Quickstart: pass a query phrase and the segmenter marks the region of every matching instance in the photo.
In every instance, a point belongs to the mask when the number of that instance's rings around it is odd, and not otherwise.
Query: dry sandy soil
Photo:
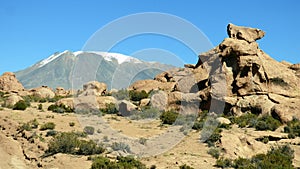
[[[80,116],[73,114],[59,114],[46,111],[41,111],[37,110],[37,103],[33,103],[31,107],[24,111],[17,111],[5,108],[0,111],[0,164],[0,169],[21,169],[38,168],[34,159],[29,159],[24,155],[24,151],[32,154],[31,157],[39,158],[47,147],[47,143],[50,138],[45,136],[47,131],[42,131],[36,130],[37,135],[39,135],[46,140],[29,143],[21,139],[16,138],[16,130],[19,125],[34,119],[37,119],[40,124],[47,122],[54,122],[56,125],[55,130],[64,132],[73,131],[82,131],[85,126],[90,125],[95,126],[97,132],[90,138],[99,142],[106,136],[109,141],[118,141],[117,136],[118,135],[138,140],[142,138],[149,140],[149,144],[148,148],[155,148],[155,145],[152,146],[151,139],[169,132],[168,129],[171,127],[161,126],[159,120],[145,121],[136,121],[113,115],[107,115],[102,118],[91,116]],[[166,148],[158,154],[148,157],[143,157],[139,159],[149,167],[152,165],[156,165],[158,169],[173,169],[177,169],[181,164],[186,164],[198,169],[205,168],[213,168],[216,160],[206,152],[210,149],[206,144],[198,142],[200,133],[195,131],[191,131],[172,148]],[[255,138],[265,135],[280,135],[280,131],[267,133],[254,131],[253,129],[241,129],[234,126],[229,130],[224,130],[222,134],[222,142],[220,145],[228,152],[224,155],[230,157],[230,153],[240,155],[249,156],[254,155],[259,148],[264,153],[270,145],[286,142],[300,143],[300,139],[288,140],[281,140],[277,142],[270,142],[266,147],[263,143],[255,141]],[[89,169],[92,162],[87,160],[87,156],[76,156],[72,155],[56,154],[56,155],[42,159],[40,163],[41,168],[52,169],[77,168],[80,169]],[[300,167],[300,146],[292,145],[295,151],[294,165]],[[51,105],[48,103],[43,104],[44,109]],[[138,151],[140,147],[136,145],[137,148],[133,147],[133,151]],[[75,126],[71,127],[68,122],[74,122]],[[167,141],[174,138],[164,137]]]

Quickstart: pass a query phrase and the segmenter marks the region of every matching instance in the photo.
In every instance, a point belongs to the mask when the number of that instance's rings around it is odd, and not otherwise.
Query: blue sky
[[[246,1],[229,1],[171,0],[112,0],[108,1],[96,0],[78,0],[74,1],[70,0],[51,0],[45,1],[35,0],[21,1],[12,0],[0,2],[0,55],[1,59],[0,66],[0,73],[7,71],[17,71],[25,68],[45,58],[58,51],[61,52],[67,50],[76,51],[81,50],[85,43],[94,33],[105,25],[121,17],[132,14],[144,12],[160,12],[175,15],[184,19],[190,22],[200,29],[208,38],[214,46],[219,44],[227,35],[225,26],[229,23],[260,28],[266,32],[266,36],[261,40],[258,41],[263,50],[277,60],[286,60],[293,63],[300,63],[300,33],[299,29],[300,25],[300,1],[294,0],[262,1],[258,0]],[[185,59],[179,51],[180,44],[166,40],[157,38],[152,41],[147,38],[137,38],[122,46],[117,47],[112,51],[130,55],[139,50],[150,48],[158,48],[175,53],[179,52],[182,60],[186,62],[194,62],[194,60]],[[166,41],[171,43],[166,45]]]

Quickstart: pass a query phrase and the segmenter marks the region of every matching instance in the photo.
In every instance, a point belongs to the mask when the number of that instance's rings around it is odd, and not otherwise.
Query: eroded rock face
[[[0,90],[7,91],[20,91],[24,90],[24,88],[22,84],[18,81],[14,73],[8,72],[4,73],[0,78]]]
[[[105,83],[101,83],[96,81],[90,81],[92,82],[88,82],[88,83],[83,85],[83,89],[85,94],[83,95],[93,95],[100,96],[106,93],[107,89],[107,85]]]
[[[5,107],[12,107],[13,106],[18,102],[22,100],[23,100],[23,98],[19,96],[18,95],[13,93],[14,94],[9,95],[5,101],[4,104]]]
[[[41,98],[51,98],[55,97],[55,94],[52,90],[52,89],[46,86],[41,86],[43,87],[39,87],[31,90],[33,96],[35,96]]]
[[[265,34],[264,31],[261,30],[256,28],[251,28],[247,27],[237,26],[233,24],[229,23],[227,27],[227,32],[229,37],[235,39],[239,39],[244,40],[250,43],[262,38]]]

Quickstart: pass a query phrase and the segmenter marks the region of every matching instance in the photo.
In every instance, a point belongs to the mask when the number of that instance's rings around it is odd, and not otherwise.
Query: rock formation
[[[15,74],[10,72],[7,72],[3,74],[0,78],[0,90],[7,91],[20,91],[24,90],[24,88],[22,84],[17,80]]]
[[[261,29],[243,27],[230,24],[226,27],[229,38],[224,39],[219,45],[207,52],[200,54],[197,65],[187,65],[183,68],[174,69],[157,75],[154,80],[143,80],[135,83],[128,89],[135,90],[147,90],[147,91],[160,89],[167,93],[168,97],[168,103],[167,108],[174,108],[185,97],[188,103],[198,101],[200,109],[208,109],[219,114],[222,113],[232,113],[238,115],[247,112],[254,112],[260,114],[271,114],[279,119],[283,122],[290,120],[293,116],[300,117],[300,92],[299,63],[294,65],[278,62],[262,51],[256,41],[264,37],[265,33]],[[189,93],[194,93],[194,95],[185,95]],[[168,88],[164,89],[166,85]]]

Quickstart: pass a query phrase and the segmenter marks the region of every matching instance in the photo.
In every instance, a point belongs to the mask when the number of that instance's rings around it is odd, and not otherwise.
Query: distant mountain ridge
[[[108,84],[108,89],[113,88],[117,89],[126,88],[132,83],[137,80],[148,79],[152,79],[157,74],[172,68],[175,66],[163,64],[156,62],[146,62],[133,57],[117,53],[102,52],[96,51],[80,51],[72,52],[67,50],[63,52],[57,52],[45,59],[38,62],[32,66],[23,70],[15,72],[16,76],[25,88],[33,88],[45,85],[51,87],[51,88],[62,87],[66,89],[80,89],[85,82],[95,80]],[[95,71],[95,75],[91,78],[87,74],[93,71]],[[79,69],[78,65],[82,65]]]

